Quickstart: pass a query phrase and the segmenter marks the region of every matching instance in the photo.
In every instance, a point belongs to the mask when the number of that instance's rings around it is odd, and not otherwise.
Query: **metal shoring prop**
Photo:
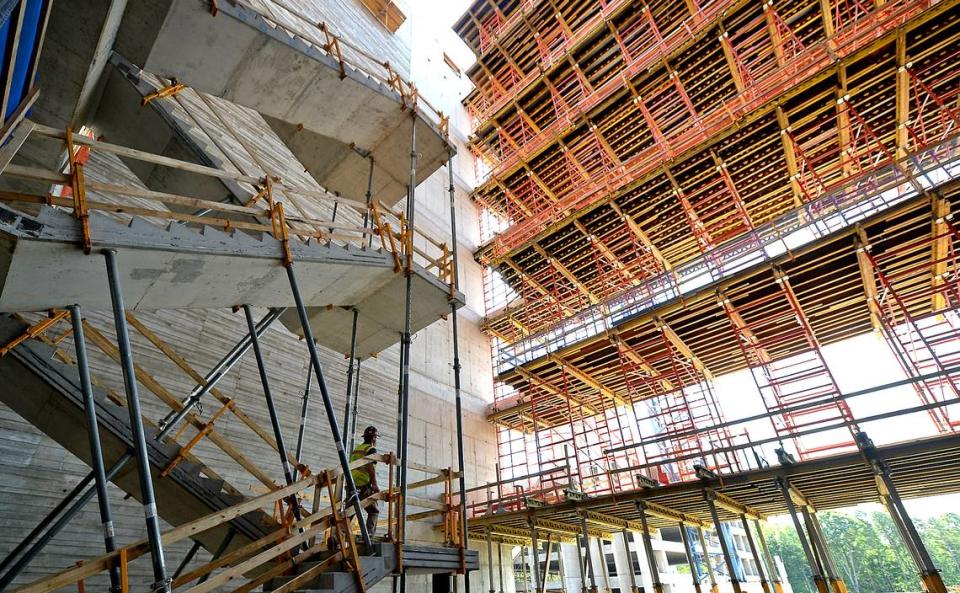
[[[295,452],[295,457],[298,464],[302,464],[302,456],[305,438],[305,431],[310,395],[310,390],[312,382],[313,367],[312,362],[308,361],[308,371],[304,391],[302,398],[300,418],[298,429],[298,434]],[[295,474],[295,478],[299,477]]]
[[[765,570],[761,561],[760,555],[751,532],[749,523],[745,514],[740,515],[742,526],[746,536],[747,543],[757,568],[758,575],[763,593],[771,593],[770,587]]]
[[[775,593],[783,593],[781,580],[778,569],[767,544],[763,530],[759,520],[754,520],[755,526],[767,568],[768,574],[773,586]]]
[[[15,549],[0,564],[0,570],[11,564],[30,542],[39,537],[35,542],[0,580],[0,590],[10,583],[22,570],[72,519],[94,496],[96,489],[91,484],[95,476],[91,470],[58,505],[54,507]],[[202,382],[198,383],[183,403],[181,411],[167,415],[170,420],[162,425],[160,430],[154,437],[154,441],[161,441],[173,431],[179,421],[188,414],[193,405],[205,394],[214,388],[250,347],[250,338],[248,334],[239,342],[207,373]],[[106,477],[109,482],[118,474],[133,457],[133,453],[128,449],[107,471]],[[257,334],[261,335],[282,313],[283,309],[273,309],[257,323]]]
[[[252,341],[252,346],[272,427],[277,445],[285,481],[288,486],[294,483],[294,478],[292,469],[287,458],[287,452],[280,424],[275,407],[264,361],[260,347],[259,340],[256,334],[253,316],[249,305],[243,305],[242,307]],[[296,494],[291,494],[287,501],[290,506],[296,520],[300,522],[301,516],[300,507]]]
[[[702,526],[698,528],[698,536],[703,556],[704,561],[711,585],[711,593],[718,593],[719,589],[716,579],[716,576],[710,561],[710,554],[707,545],[705,532]]]
[[[646,514],[646,505],[641,499],[634,502],[640,514],[641,525],[643,530],[641,536],[643,540],[645,553],[647,557],[649,569],[651,573],[651,579],[653,587],[656,593],[663,593],[663,586],[660,580],[659,571],[653,549]]]
[[[169,592],[171,588],[170,580],[167,575],[160,528],[140,405],[139,392],[132,351],[125,315],[125,310],[117,263],[117,250],[107,249],[102,252],[105,258],[106,268],[115,324],[130,423],[131,436],[134,446],[134,453],[137,463],[138,479],[144,513],[151,556],[154,579],[151,589],[158,592]]]
[[[701,585],[696,563],[692,548],[687,526],[681,521],[679,527],[684,550],[691,573],[692,583],[696,593],[701,593]]]
[[[806,558],[811,571],[812,577],[815,583],[819,593],[830,593],[826,582],[820,571],[819,566],[805,534],[795,506],[789,491],[789,484],[782,478],[777,478],[776,483],[781,492],[797,533],[804,554]]]
[[[194,540],[190,548],[176,569],[171,578],[174,582],[178,578],[186,567],[195,556],[201,546],[201,542],[198,540]]]
[[[108,554],[116,550],[114,527],[112,517],[112,511],[107,491],[107,482],[97,418],[96,407],[89,370],[80,306],[75,304],[68,307],[72,323],[77,366],[83,398],[91,457],[96,488],[99,511],[102,525],[105,550]],[[109,572],[112,591],[117,592],[121,587],[119,567],[111,565]]]
[[[416,185],[416,166],[417,162],[416,143],[416,127],[417,121],[416,110],[412,109],[411,115],[410,158],[410,178],[408,187],[407,214],[407,236],[403,237],[406,244],[406,270],[404,331],[401,342],[402,357],[401,374],[401,411],[402,431],[399,444],[401,459],[400,476],[400,498],[398,502],[398,526],[400,536],[397,543],[400,559],[398,566],[400,573],[399,593],[406,593],[406,572],[403,567],[402,558],[402,549],[405,542],[406,528],[406,500],[408,479],[407,472],[407,445],[409,402],[409,372],[412,316],[413,280],[413,243],[411,235],[414,229]]]
[[[302,331],[309,350],[310,358],[315,373],[332,436],[335,443],[340,464],[350,501],[354,509],[360,525],[360,532],[362,541],[366,550],[371,550],[372,546],[368,531],[364,522],[359,520],[362,516],[362,510],[357,491],[350,468],[349,460],[344,450],[341,432],[334,411],[331,397],[327,388],[323,374],[318,351],[314,339],[313,334],[296,278],[293,260],[286,263],[287,274],[293,295]]]
[[[467,535],[468,527],[467,522],[464,447],[463,438],[463,423],[461,381],[461,366],[459,352],[458,316],[456,303],[451,294],[450,301],[453,348],[453,362],[455,397],[457,445],[459,476],[458,475],[461,554],[461,567],[465,566],[465,550],[469,541]],[[447,163],[449,183],[450,220],[451,232],[451,277],[453,294],[459,291],[459,279],[457,234],[455,196],[455,190],[453,181],[452,154],[449,154]],[[470,576],[469,571],[463,570],[465,590],[470,592]]]
[[[728,572],[732,587],[735,593],[741,593],[740,583],[736,573],[732,555],[730,549],[730,545],[723,533],[722,526],[716,507],[714,500],[715,494],[709,490],[704,490],[704,498],[707,503],[710,514],[714,524],[721,550]]]
[[[587,525],[586,514],[581,514],[581,539],[584,556],[584,561],[587,567],[581,570],[581,575],[585,572],[589,573],[590,584],[589,593],[597,593],[596,577],[591,548],[589,532]],[[584,588],[586,591],[586,581],[584,581]]]
[[[183,407],[178,411],[171,411],[158,424],[160,429],[164,431],[178,424],[190,411],[194,406],[198,406],[200,399],[215,387],[219,382],[239,361],[251,349],[251,339],[249,333],[239,340],[231,349],[207,374],[202,382],[198,383],[181,403]],[[261,336],[282,314],[285,309],[279,308],[270,310],[257,324],[257,335]]]
[[[359,411],[359,388],[360,382],[361,360],[358,358],[356,362],[356,373],[354,377],[354,387],[352,395],[353,402],[350,428],[349,449],[352,452],[355,445],[356,430]]]
[[[343,425],[345,437],[349,433],[351,410],[351,402],[353,394],[354,366],[356,354],[356,348],[358,317],[358,312],[355,307],[351,307],[352,315],[351,338],[351,342],[348,367],[346,375],[346,384],[345,405]],[[352,443],[348,443],[347,452],[352,455],[353,448]],[[342,490],[341,492],[341,501],[345,501]]]
[[[625,528],[621,530],[621,535],[626,556],[628,560],[630,570],[629,579],[632,593],[639,593],[639,587],[636,579],[637,567],[635,561],[637,559],[635,554],[630,549],[630,532]]]

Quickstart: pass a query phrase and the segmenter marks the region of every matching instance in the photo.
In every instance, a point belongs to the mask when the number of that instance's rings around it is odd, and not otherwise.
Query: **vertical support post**
[[[595,570],[591,552],[589,531],[588,530],[586,516],[584,513],[581,517],[581,540],[584,557],[584,561],[586,565],[586,571],[589,576],[590,582],[590,587],[588,593],[597,593],[597,588]],[[586,592],[586,580],[584,580],[584,589]],[[585,571],[581,569],[581,574]]]
[[[141,501],[143,506],[155,582],[151,585],[152,591],[167,592],[171,591],[170,580],[167,576],[158,515],[141,412],[137,380],[134,367],[132,350],[125,315],[125,310],[116,258],[118,252],[112,248],[103,251],[105,261],[119,349],[134,450],[137,466]]]
[[[351,335],[351,342],[348,367],[346,375],[346,385],[344,419],[343,421],[344,439],[346,443],[350,429],[351,405],[354,391],[353,387],[354,371],[354,367],[356,356],[356,347],[358,316],[358,311],[355,307],[351,307],[352,314]],[[352,445],[348,443],[347,451],[351,456],[353,450]],[[345,498],[342,491],[340,492],[341,499]]]
[[[531,571],[533,575],[534,583],[534,589],[535,593],[541,593],[540,566],[539,560],[540,548],[535,518],[531,515],[528,519],[531,538],[531,552],[532,560]]]
[[[358,413],[359,415],[359,390],[361,371],[361,361],[358,357],[356,361],[356,372],[354,378],[354,386],[352,396],[353,403],[352,404],[351,418],[349,434],[349,445],[348,450],[352,452],[355,446],[355,441]],[[343,428],[346,430],[346,426]]]
[[[370,220],[370,210],[372,206],[372,187],[374,168],[374,159],[372,155],[368,153],[366,157],[369,161],[369,167],[367,185],[367,189],[365,194],[366,208],[363,219],[363,228],[367,230]],[[372,247],[373,237],[373,233],[367,234],[367,247]],[[361,239],[361,246],[363,246],[364,241]]]
[[[625,553],[628,560],[630,572],[629,573],[629,581],[632,593],[639,593],[639,587],[636,578],[637,569],[635,561],[636,556],[630,548],[629,530],[623,529],[621,533],[622,540]]]
[[[96,409],[86,350],[80,306],[75,304],[68,307],[71,315],[77,364],[86,417],[91,459],[95,481],[100,517],[102,526],[105,549],[107,553],[115,551],[114,530],[111,507],[107,491],[107,482],[98,425]],[[120,587],[120,575],[118,566],[111,566],[109,572],[112,591],[117,592]]]
[[[447,164],[449,184],[450,219],[451,233],[451,293],[449,299],[451,314],[455,403],[458,464],[459,476],[458,474],[460,533],[461,567],[464,577],[465,591],[470,592],[470,573],[465,568],[465,549],[468,543],[467,526],[464,448],[463,437],[463,423],[461,381],[461,366],[459,354],[459,339],[457,305],[453,297],[459,290],[458,261],[458,241],[456,220],[455,191],[453,180],[452,153],[448,156]],[[411,233],[413,228],[411,223]]]
[[[777,484],[781,491],[786,505],[792,519],[805,556],[811,571],[812,577],[815,583],[819,593],[829,593],[829,588],[821,572],[821,570],[808,541],[805,534],[795,506],[789,491],[789,486],[787,482],[784,478],[777,478]]]
[[[194,540],[190,548],[178,566],[171,578],[174,582],[178,578],[183,571],[189,564],[195,556],[201,546],[201,542],[198,540]]]
[[[689,536],[686,525],[681,520],[679,527],[687,561],[691,573],[692,583],[696,593],[701,593],[701,588],[698,570],[693,553]]]
[[[358,494],[349,465],[349,461],[343,446],[342,436],[335,415],[331,398],[326,385],[319,356],[310,324],[295,275],[294,262],[290,261],[286,266],[287,273],[296,306],[303,335],[308,347],[311,362],[319,387],[325,411],[336,448],[341,468],[351,503],[357,516],[362,540],[366,550],[371,550],[371,541],[364,522],[358,519],[363,516]]]
[[[303,465],[302,458],[305,437],[306,423],[307,419],[312,381],[313,367],[312,362],[308,362],[308,371],[301,403],[301,409],[297,440],[295,451],[295,457],[298,464]]]
[[[946,588],[939,571],[934,564],[912,520],[909,516],[903,504],[897,489],[890,476],[888,468],[883,462],[873,461],[874,470],[879,483],[882,487],[881,492],[889,501],[888,509],[894,522],[898,524],[907,546],[913,548],[915,558],[921,579],[928,593],[946,593]]]
[[[278,451],[286,484],[290,486],[294,481],[293,473],[287,458],[287,451],[269,383],[268,377],[258,338],[252,313],[249,305],[243,305],[242,307],[247,324],[254,354],[274,435],[278,447]],[[300,507],[295,493],[288,496],[288,502],[297,521],[301,519]]]
[[[417,118],[416,109],[411,109],[410,162],[410,177],[408,186],[407,213],[407,235],[403,237],[406,259],[404,273],[406,277],[404,330],[401,342],[401,373],[400,378],[401,400],[401,411],[400,418],[402,425],[400,448],[401,459],[400,480],[400,495],[398,503],[398,525],[400,538],[397,544],[402,559],[402,549],[405,543],[406,525],[406,502],[408,478],[407,465],[408,461],[407,444],[409,405],[409,374],[412,318],[413,244],[412,236],[415,216],[416,176],[417,155],[416,150],[416,130]],[[401,562],[397,565],[400,570],[400,593],[406,593],[406,573]]]
[[[714,570],[710,560],[710,555],[707,544],[705,532],[703,527],[698,527],[698,534],[704,561],[711,585],[711,593],[718,593],[719,589]]]
[[[741,514],[741,521],[745,534],[746,539],[756,566],[761,586],[763,593],[771,593],[765,570],[751,532],[749,523],[745,514]]]
[[[494,584],[494,569],[493,556],[492,533],[490,527],[487,527],[486,532],[486,542],[488,562],[489,593],[495,593]]]
[[[769,579],[773,582],[774,593],[783,593],[782,583],[778,568],[770,551],[761,525],[759,521],[754,521],[758,537],[760,542],[767,568]]]
[[[646,515],[646,504],[641,500],[637,500],[636,505],[640,515],[641,526],[643,530],[642,537],[647,558],[652,583],[655,593],[663,593],[663,586],[660,580],[659,571],[654,553]]]
[[[715,494],[709,490],[705,490],[704,494],[718,538],[722,554],[723,555],[732,587],[735,593],[741,593],[740,583],[737,576],[729,544],[724,536],[721,524],[714,500]]]
[[[0,564],[0,571],[10,564],[22,553],[14,566],[0,578],[0,590],[7,586],[19,573],[72,519],[93,497],[96,490],[91,484],[95,477],[92,470],[63,500],[54,507],[28,535]],[[154,436],[154,441],[162,441],[190,411],[199,400],[219,383],[226,374],[245,354],[251,346],[250,336],[245,336],[206,374],[202,382],[198,383],[184,400],[180,410],[176,412],[172,411],[160,423],[161,430]],[[106,480],[111,481],[135,455],[128,450],[116,460],[106,473]],[[261,335],[282,313],[284,309],[273,309],[257,323],[257,334]],[[25,553],[23,551],[34,539],[38,539]]]
[[[527,550],[526,546],[521,546],[520,556],[521,562],[521,575],[523,579],[524,587],[524,591],[529,592],[529,581],[527,569],[527,564],[528,560],[527,555]]]
[[[840,576],[840,573],[829,549],[816,511],[809,513],[810,520],[821,551],[821,555],[828,568],[829,573],[828,576],[831,587],[835,593],[847,593],[847,589],[844,582]]]
[[[499,579],[499,593],[505,593],[504,584],[503,564],[502,559],[502,547],[500,541],[497,544],[497,557],[496,555],[498,573]]]

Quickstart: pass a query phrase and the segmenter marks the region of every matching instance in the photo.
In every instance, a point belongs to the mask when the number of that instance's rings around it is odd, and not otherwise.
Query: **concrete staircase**
[[[53,347],[30,339],[0,359],[0,382],[6,387],[0,390],[0,399],[17,413],[87,464],[91,464],[83,404],[77,369],[55,358]],[[222,479],[211,477],[212,472],[201,464],[188,460],[181,461],[164,479],[158,475],[181,449],[177,444],[155,441],[158,428],[144,420],[159,514],[170,525],[180,525],[237,504],[246,498]],[[95,388],[95,400],[105,463],[108,468],[133,446],[127,410],[110,400],[102,390]],[[197,535],[198,541],[212,553],[226,537],[229,526],[235,531],[228,552],[259,538],[281,527],[272,517],[260,510],[242,516],[230,523]],[[135,463],[128,463],[113,480],[118,487],[139,500],[140,494]],[[0,342],[4,343],[24,332],[29,326],[12,318],[2,317],[0,321]]]
[[[84,462],[91,464],[82,397],[76,367],[56,359],[54,347],[29,339],[0,359],[0,382],[6,387],[0,391],[0,400]],[[148,449],[159,515],[172,526],[182,525],[228,509],[249,499],[203,465],[189,459],[177,464],[165,478],[159,474],[180,451],[179,445],[154,440],[159,429],[145,420]],[[296,563],[290,574],[274,578],[265,584],[264,591],[272,591],[302,577],[293,590],[329,593],[360,593],[356,575],[340,562],[324,564],[325,555],[321,554],[306,562]],[[261,510],[256,510],[192,536],[207,550],[214,554],[232,528],[233,536],[223,553],[234,551],[281,528],[272,516]],[[114,402],[102,390],[95,388],[95,400],[105,463],[108,468],[133,446],[127,410]],[[402,563],[409,573],[448,573],[460,569],[460,549],[435,546],[405,546]],[[366,587],[371,586],[396,572],[396,546],[388,543],[379,543],[359,560]],[[135,463],[130,463],[113,478],[114,484],[135,498],[140,499]],[[24,333],[29,325],[3,316],[0,320],[0,344]],[[467,571],[479,568],[478,552],[466,550],[464,560]],[[272,567],[272,561],[249,571],[254,575]],[[310,570],[312,574],[302,578]]]

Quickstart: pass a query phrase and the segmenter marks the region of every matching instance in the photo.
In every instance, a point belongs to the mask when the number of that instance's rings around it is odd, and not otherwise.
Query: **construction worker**
[[[351,473],[361,501],[380,491],[377,481],[375,463],[371,463],[361,467],[353,469]],[[363,431],[363,443],[358,444],[349,457],[351,462],[377,452],[375,448],[377,436],[377,427],[369,426]],[[379,513],[379,500],[372,500],[365,508],[367,513],[366,524],[367,531],[371,538],[375,535]]]

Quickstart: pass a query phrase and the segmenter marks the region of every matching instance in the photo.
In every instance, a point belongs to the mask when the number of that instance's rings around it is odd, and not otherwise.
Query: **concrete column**
[[[745,515],[741,513],[741,521],[750,550],[757,569],[761,586],[764,593],[771,593],[770,588],[759,552],[756,546],[751,532],[749,523]]]
[[[888,502],[887,507],[893,521],[897,524],[906,545],[913,550],[913,555],[919,571],[921,579],[928,593],[946,593],[946,588],[939,571],[934,564],[915,526],[905,509],[897,489],[890,476],[888,468],[881,462],[875,461],[873,465],[881,489],[881,494],[886,496]]]
[[[705,491],[704,496],[710,512],[718,538],[721,549],[727,568],[730,580],[734,593],[741,593],[741,587],[735,571],[735,567],[732,556],[729,543],[724,536],[714,500],[714,494],[709,491]]]
[[[705,564],[711,585],[711,593],[719,593],[718,586],[715,575],[710,559],[710,555],[707,544],[705,533],[703,527],[698,527],[698,533]]]
[[[769,577],[772,582],[775,593],[783,593],[782,583],[778,568],[774,559],[768,547],[762,527],[759,521],[754,521],[758,537],[760,542],[767,568]]]
[[[700,581],[696,564],[692,549],[690,540],[687,528],[683,522],[679,522],[679,527],[686,557],[691,573],[692,582],[695,592],[696,593],[701,593],[701,588]]]
[[[830,593],[828,585],[822,573],[818,562],[804,532],[789,490],[789,486],[786,480],[782,478],[777,478],[776,482],[782,493],[785,503],[790,514],[804,553],[811,571],[812,576],[819,593]]]

